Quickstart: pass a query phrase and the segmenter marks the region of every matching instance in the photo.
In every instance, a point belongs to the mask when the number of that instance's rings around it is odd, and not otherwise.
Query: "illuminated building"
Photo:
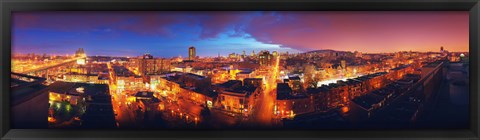
[[[188,57],[189,55],[189,60],[194,60],[196,56],[196,48],[192,46],[188,48],[188,52],[189,54]]]
[[[135,99],[135,101],[140,103],[140,107],[145,111],[155,110],[157,109],[160,102],[160,100],[152,95],[155,93],[151,92],[143,91],[139,91],[134,95]]]
[[[292,88],[293,92],[298,92],[302,89],[302,85],[301,80],[299,76],[292,76],[290,77],[289,77],[288,81],[288,85]]]
[[[67,73],[63,75],[63,79],[61,79],[61,80],[69,82],[84,82],[89,83],[104,84],[108,84],[109,81],[108,68],[106,64],[93,64],[89,63],[89,64],[79,67],[69,68],[70,72]]]
[[[179,72],[175,73],[166,74],[165,77],[160,79],[159,89],[168,91],[167,96],[175,100],[180,98],[189,100],[207,107],[213,107],[213,102],[217,95],[217,93],[211,89],[211,82],[210,78],[203,76],[193,74],[189,73],[182,73]]]
[[[81,82],[90,83],[103,84],[107,84],[109,83],[109,79],[108,75],[102,75],[86,74],[70,73],[66,73],[68,74],[64,74],[64,79],[62,80],[69,82]]]
[[[221,109],[232,112],[237,113],[241,113],[246,116],[247,116],[251,113],[253,108],[255,104],[255,97],[259,95],[261,91],[260,88],[252,87],[248,87],[242,86],[242,81],[238,80],[231,80],[224,83],[220,84],[216,86],[216,90],[219,92],[218,99],[220,103]]]
[[[235,59],[236,58],[236,54],[235,53],[231,53],[230,55],[229,53],[229,58],[231,59]]]
[[[295,94],[292,91],[292,90],[287,83],[278,83],[276,93],[277,91],[277,95],[274,108],[274,114],[280,117],[281,118],[292,118],[296,115],[300,114],[309,113],[313,112],[314,110],[312,103],[310,99],[307,95],[299,93]]]
[[[273,55],[268,52],[270,51],[262,51],[259,56],[259,61],[261,66],[262,65],[269,66],[273,64]]]
[[[127,90],[127,89],[130,90],[141,89],[145,87],[143,78],[142,77],[135,74],[131,71],[126,68],[127,67],[115,65],[111,67],[113,68],[113,70],[111,76],[112,74],[112,81],[117,87],[117,92],[121,92]]]
[[[246,78],[252,78],[253,76],[253,71],[243,71],[236,73],[236,78],[234,79],[240,80],[244,80]]]
[[[85,65],[86,63],[86,59],[77,59],[76,63],[79,65]]]
[[[133,60],[129,62],[131,67],[135,69],[133,70],[138,70],[138,74],[142,75],[143,76],[158,74],[159,74],[170,71],[171,69],[171,63],[169,60],[160,58],[155,58],[151,55],[149,54],[145,54],[139,58],[134,58],[130,60]]]
[[[263,79],[261,78],[247,78],[243,79],[243,85],[246,87],[262,87],[263,85]]]
[[[107,84],[89,84],[85,83],[63,82],[59,82],[57,81],[49,86],[49,99],[51,103],[56,103],[66,101],[71,105],[77,108],[85,108],[85,114],[80,114],[81,121],[82,119],[81,127],[88,128],[115,128],[115,118],[113,113],[113,109],[111,101],[111,97],[109,93],[109,88]]]

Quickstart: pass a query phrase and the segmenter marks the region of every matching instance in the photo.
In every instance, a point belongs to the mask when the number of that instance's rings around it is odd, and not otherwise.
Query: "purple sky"
[[[162,12],[21,12],[13,14],[13,53],[24,53],[73,54],[76,49],[82,47],[90,55],[138,56],[144,53],[150,53],[158,57],[187,56],[187,48],[194,45],[197,49],[197,54],[201,56],[217,56],[217,54],[226,55],[233,52],[238,53],[265,50],[285,52],[302,52],[311,50],[328,49],[367,52],[424,51],[439,51],[440,45],[450,51],[468,51],[468,12],[458,11],[426,12],[331,12],[200,12]]]

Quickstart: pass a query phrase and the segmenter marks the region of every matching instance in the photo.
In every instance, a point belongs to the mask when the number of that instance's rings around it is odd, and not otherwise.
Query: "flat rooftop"
[[[107,84],[98,84],[84,83],[70,82],[56,81],[49,86],[49,91],[61,94],[78,95],[84,94],[87,95],[91,96],[100,95],[105,95],[105,94],[109,95],[109,88]]]

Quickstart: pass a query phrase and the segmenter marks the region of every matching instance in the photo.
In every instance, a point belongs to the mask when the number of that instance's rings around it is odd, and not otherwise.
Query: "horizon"
[[[386,52],[370,53],[366,53],[358,51],[359,52],[366,55],[371,54],[388,54],[401,52],[405,52],[424,53],[439,53],[435,51],[421,51],[407,50],[403,50],[405,51]],[[149,54],[150,53],[145,53],[137,55],[88,55],[88,53],[87,52],[87,57],[140,57],[145,54]],[[315,50],[302,52],[292,53],[289,52],[289,54],[300,54],[307,53],[315,51],[328,51],[345,52],[354,53],[354,51],[337,50],[331,49],[323,49],[321,50]],[[44,54],[48,55],[61,56],[74,55],[74,52],[69,54],[57,54],[41,53],[39,54],[32,52],[28,53],[15,53],[11,56],[16,55],[25,55],[33,53],[36,55],[42,55]],[[153,55],[154,58],[178,58],[179,56],[166,57],[162,56],[157,56]],[[205,58],[209,58],[213,57],[214,58],[219,56],[217,55],[212,55],[210,56],[199,56],[197,57]],[[469,53],[469,51],[457,51],[453,52],[446,50],[447,51],[453,53]],[[222,57],[228,57],[228,54],[224,55],[219,55]],[[231,52],[235,54],[241,55],[241,51],[240,53],[235,52]],[[187,58],[189,56],[180,56],[183,58]],[[249,56],[251,54],[246,52],[246,55]],[[255,52],[255,54],[258,54],[258,52]],[[270,53],[274,51],[269,51]],[[261,50],[264,51],[266,50]]]

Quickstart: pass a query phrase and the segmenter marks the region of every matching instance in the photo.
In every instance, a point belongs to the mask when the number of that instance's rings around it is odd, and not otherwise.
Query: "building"
[[[133,58],[128,61],[127,68],[128,68],[139,75],[146,77],[146,76],[160,74],[168,72],[172,69],[171,62],[170,60],[161,58],[155,58],[151,55],[149,54],[145,54],[142,56],[137,58]]]
[[[243,80],[247,78],[251,78],[255,76],[254,75],[253,71],[242,71],[235,74],[235,79],[239,80]]]
[[[135,101],[139,103],[139,106],[144,113],[146,112],[150,112],[146,114],[150,114],[154,116],[154,114],[158,113],[157,110],[160,109],[160,101],[158,98],[154,97],[154,93],[152,92],[144,91],[140,91],[136,93],[134,97],[135,97]]]
[[[243,85],[246,87],[263,87],[263,79],[261,78],[246,78],[244,79],[243,80]]]
[[[349,108],[354,109],[358,108],[357,107],[361,109],[363,113],[360,114],[362,115],[366,115],[367,117],[371,117],[376,109],[378,109],[385,105],[385,102],[386,98],[384,98],[376,94],[365,94],[365,95],[357,97],[352,100],[353,103],[352,104],[351,103]]]
[[[68,72],[64,74],[62,78],[58,79],[63,81],[70,82],[82,82],[89,83],[104,84],[108,84],[109,82],[109,71],[107,65],[108,64],[100,64],[90,63],[85,65],[74,68],[70,68]]]
[[[113,68],[113,74],[111,74],[113,78],[111,79],[113,84],[117,86],[117,92],[122,92],[127,90],[133,90],[146,88],[144,83],[144,79],[141,76],[137,75],[128,69],[124,66],[120,66],[116,65],[111,67]]]
[[[48,120],[47,122],[49,104],[48,99],[48,94],[47,87],[42,84],[46,79],[12,72],[10,81],[11,97],[11,105],[9,105],[11,108],[11,127],[14,129],[44,129],[48,128]]]
[[[192,46],[188,48],[189,55],[188,56],[190,61],[191,59],[193,61],[195,59],[196,55],[196,48]]]
[[[268,52],[270,51],[262,51],[261,53],[260,51],[259,57],[259,61],[260,65],[265,66],[269,66],[273,64],[273,55]]]
[[[302,85],[301,78],[298,76],[289,76],[288,83],[288,85],[292,88],[293,92],[300,92],[303,87]]]
[[[252,111],[251,111],[255,105],[255,98],[260,94],[261,90],[260,88],[254,87],[250,87],[242,86],[242,81],[238,80],[231,80],[224,83],[217,85],[216,88],[217,89],[219,94],[218,96],[218,100],[220,108],[223,110],[235,113],[239,113],[245,115],[243,116],[247,116],[250,115]]]
[[[167,96],[174,100],[186,99],[194,102],[203,106],[209,107],[209,108],[213,107],[213,103],[215,100],[218,94],[216,91],[212,90],[211,83],[211,79],[207,77],[188,73],[175,72],[177,73],[170,73],[166,75],[159,79],[159,86],[156,86],[161,90],[167,91],[161,96]]]
[[[75,108],[86,108],[84,114],[80,114],[82,128],[112,128],[116,127],[116,123],[113,110],[109,88],[107,84],[92,84],[86,83],[64,82],[60,82],[58,81],[51,84],[48,90],[49,94],[49,102],[53,104],[61,102],[67,102]]]
[[[288,118],[290,119],[295,117],[295,115],[309,113],[314,112],[314,107],[313,107],[311,99],[305,94],[300,93],[294,94],[292,88],[286,83],[278,83],[276,93],[277,91],[277,96],[275,101],[274,112],[275,115],[280,118]]]

